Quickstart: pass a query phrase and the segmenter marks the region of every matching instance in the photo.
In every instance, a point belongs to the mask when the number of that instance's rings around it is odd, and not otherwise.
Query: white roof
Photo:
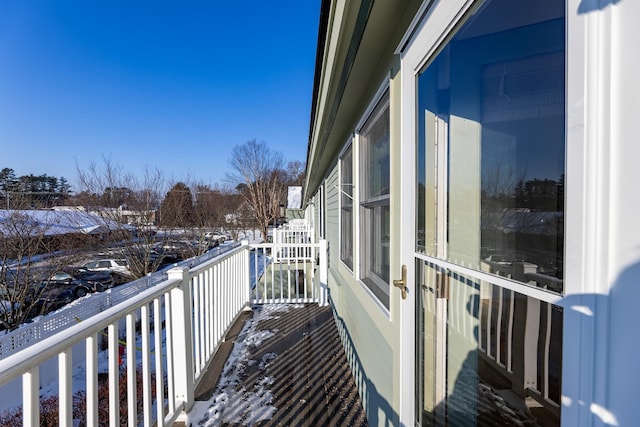
[[[114,221],[89,213],[76,210],[57,211],[49,210],[0,210],[0,234],[7,236],[17,233],[15,229],[18,224],[21,228],[20,233],[28,233],[33,235],[42,234],[50,236],[68,234],[100,234],[121,226]]]

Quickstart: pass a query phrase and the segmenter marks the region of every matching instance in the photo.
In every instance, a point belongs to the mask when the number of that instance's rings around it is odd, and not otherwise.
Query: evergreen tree
[[[3,168],[0,172],[0,189],[4,192],[11,191],[15,191],[17,186],[18,180],[13,169],[9,168]]]
[[[168,191],[162,203],[160,211],[160,222],[162,226],[179,227],[184,227],[192,225],[193,221],[193,210],[194,204],[191,190],[185,183],[178,182]]]

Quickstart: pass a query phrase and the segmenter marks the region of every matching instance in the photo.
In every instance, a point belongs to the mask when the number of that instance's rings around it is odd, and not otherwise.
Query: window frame
[[[354,247],[354,228],[356,211],[354,208],[354,203],[355,195],[353,191],[355,187],[354,178],[354,145],[350,139],[340,154],[339,159],[338,196],[339,204],[339,225],[340,247],[340,260],[349,270],[353,271],[355,258]],[[346,229],[347,222],[345,216],[347,211],[351,213],[351,220],[348,221],[349,229]],[[345,182],[345,172],[350,171],[350,182]],[[349,169],[346,168],[347,163],[346,158],[350,156]],[[350,197],[351,201],[349,205],[345,205],[345,200],[349,199]],[[345,255],[345,249],[349,249],[349,253]]]
[[[384,85],[373,100],[357,130],[357,138],[359,151],[357,160],[359,165],[358,184],[358,213],[359,219],[358,256],[358,279],[371,293],[386,310],[390,310],[390,250],[389,246],[391,242],[390,230],[391,200],[390,194],[391,184],[390,162],[391,150],[390,101],[390,90],[389,85]],[[370,194],[370,173],[372,169],[369,164],[370,142],[367,137],[369,132],[382,122],[380,120],[386,120],[386,155],[382,157],[386,159],[386,171],[382,171],[387,177],[382,193]],[[387,229],[386,254],[384,250],[384,236],[382,232],[383,227]],[[371,241],[376,238],[380,241],[381,245],[376,245]],[[380,235],[376,235],[376,231],[380,231]]]
[[[320,192],[319,197],[319,207],[318,211],[319,217],[319,236],[322,240],[326,238],[326,205],[325,186],[324,182],[319,188]]]

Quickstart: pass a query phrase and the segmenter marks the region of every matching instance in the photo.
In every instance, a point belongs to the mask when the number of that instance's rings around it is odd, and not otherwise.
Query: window
[[[318,207],[319,237],[322,239],[326,238],[326,216],[325,207],[326,203],[325,198],[325,185],[323,184],[319,187],[318,198]]]
[[[341,259],[349,268],[353,269],[353,176],[353,169],[352,148],[350,145],[343,155],[340,161],[340,223],[341,227],[340,246],[340,255]]]
[[[416,404],[419,425],[497,425],[504,422],[506,413],[485,404],[494,397],[505,400],[510,424],[560,425],[562,404],[563,336],[563,308],[552,303],[556,297],[532,290],[533,286],[557,293],[562,293],[564,236],[566,28],[564,0],[487,0],[460,24],[417,77],[416,216],[416,280],[419,300],[417,342],[418,355]]]
[[[361,214],[360,269],[361,278],[364,283],[388,309],[389,307],[390,217],[390,133],[389,110],[389,97],[387,92],[378,103],[360,131],[361,165],[360,210]]]
[[[546,0],[543,7],[536,1],[527,2],[528,14],[515,9],[515,4],[504,0],[496,0],[489,3],[464,26],[420,75],[418,81],[418,141],[417,250],[428,255],[556,292],[562,293],[564,222],[565,138],[565,74],[564,1]],[[437,236],[437,217],[446,219],[445,233]],[[446,202],[437,199],[438,192],[446,193]]]

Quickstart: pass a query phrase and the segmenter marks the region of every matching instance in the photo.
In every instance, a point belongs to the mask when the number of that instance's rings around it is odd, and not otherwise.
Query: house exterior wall
[[[403,25],[394,25],[394,36],[382,35],[379,41],[363,40],[363,43],[377,44],[378,48],[372,60],[377,62],[374,68],[367,64],[367,79],[362,80],[356,96],[345,94],[343,99],[348,99],[349,109],[341,110],[329,141],[324,144],[321,163],[325,163],[323,167],[313,170],[322,176],[316,181],[324,190],[325,218],[321,218],[322,213],[317,210],[316,225],[324,220],[329,250],[329,294],[334,307],[337,321],[342,333],[343,342],[359,387],[370,425],[400,425],[400,394],[399,383],[395,380],[400,374],[399,318],[400,302],[399,295],[391,294],[389,303],[394,308],[383,308],[359,278],[359,264],[349,268],[340,258],[341,235],[340,224],[340,165],[336,158],[348,143],[355,148],[354,159],[360,155],[352,138],[354,130],[364,120],[377,93],[385,90],[390,91],[391,112],[392,157],[398,158],[399,145],[393,143],[400,135],[398,76],[399,58],[392,56],[396,43],[404,33]],[[348,43],[351,38],[349,33],[334,30],[326,34],[325,73],[339,74],[342,66],[341,61],[348,56]],[[359,2],[338,2],[331,3],[330,25],[341,25],[353,29],[356,24]],[[327,121],[331,116],[332,94],[319,99],[316,112],[317,121]],[[339,78],[331,79],[325,76],[320,83],[320,92],[329,93]],[[391,222],[397,230],[398,225],[394,218],[398,211],[400,200],[392,196],[390,202],[392,206]],[[359,229],[363,226],[356,223],[354,227],[353,243],[357,261],[359,250]],[[378,2],[385,7],[372,13],[375,20],[381,20],[391,2]],[[411,13],[402,12],[405,25],[412,19]],[[319,204],[319,193],[313,190],[313,204]],[[393,261],[395,271],[400,272],[397,256]],[[310,156],[321,148],[310,146]],[[420,2],[412,2],[408,10],[415,9]],[[354,174],[362,173],[354,161]],[[398,164],[392,162],[392,168],[397,168]],[[392,241],[391,254],[395,252]],[[381,43],[386,44],[381,50]],[[390,83],[394,78],[397,83]],[[395,181],[396,190],[399,183]]]
[[[632,425],[637,422],[637,411],[630,396],[640,380],[637,357],[640,352],[640,331],[629,323],[637,314],[637,302],[640,297],[640,225],[633,215],[640,205],[640,198],[634,184],[640,177],[637,161],[640,157],[637,136],[638,96],[640,92],[637,76],[640,69],[640,53],[631,47],[639,36],[635,17],[640,13],[640,3],[632,1],[618,1],[590,2],[568,1],[568,101],[567,170],[567,291],[565,295],[566,319],[573,327],[565,332],[565,375],[563,421],[566,425]]]
[[[454,271],[449,298],[492,300],[491,292],[523,292],[513,305],[512,313],[550,312],[553,307],[562,310],[561,357],[562,361],[561,396],[556,421],[562,425],[633,425],[637,416],[632,399],[640,374],[637,362],[640,351],[640,329],[633,326],[640,292],[640,222],[636,219],[640,196],[634,185],[640,180],[640,146],[637,142],[640,56],[636,18],[640,15],[640,2],[629,0],[565,0],[565,169],[562,290],[544,291],[497,277],[489,288],[483,284],[487,277],[468,268],[480,255],[479,221],[464,223],[464,216],[428,217],[432,221],[462,220],[462,224],[447,236],[453,242],[450,249],[468,257],[440,262]],[[405,4],[409,17],[393,9],[392,2],[375,1],[366,26],[380,29],[377,36],[365,33],[349,75],[343,92],[338,95],[342,65],[349,61],[348,43],[357,31],[358,2],[329,1],[330,9],[318,98],[314,106],[305,200],[310,200],[322,184],[326,209],[316,211],[316,223],[325,220],[329,252],[329,289],[336,316],[371,425],[413,425],[417,390],[408,386],[407,377],[414,373],[410,365],[416,349],[401,338],[409,326],[416,335],[413,314],[390,283],[389,307],[382,306],[361,281],[359,243],[363,227],[360,212],[355,212],[353,269],[341,261],[340,188],[340,156],[347,144],[353,144],[354,176],[361,178],[358,131],[379,91],[388,87],[390,111],[390,281],[399,278],[400,266],[407,263],[406,248],[415,238],[413,204],[407,205],[403,184],[415,180],[415,165],[402,163],[415,138],[415,92],[404,90],[414,85],[414,76],[456,32],[471,10],[480,11],[481,1],[457,0]],[[471,329],[481,327],[481,320],[448,318],[449,344],[459,341],[460,354],[448,354],[449,393],[455,376],[463,371],[466,355],[476,350],[467,346]],[[551,327],[515,316],[514,345],[524,349],[542,345],[526,333],[531,328]],[[452,118],[452,139],[479,139],[481,130],[474,121],[462,116]],[[447,207],[456,212],[479,214],[480,192],[465,198],[453,195]],[[454,177],[454,186],[477,180],[481,171],[471,162]],[[449,154],[459,159],[480,158],[483,153],[455,145]],[[524,378],[523,391],[534,361],[512,374]],[[405,58],[405,52],[418,43],[421,58]],[[465,280],[477,286],[477,295],[470,295],[464,288]],[[361,199],[355,188],[355,206]],[[339,107],[330,108],[342,96]],[[385,17],[395,25],[384,25]]]
[[[394,425],[398,422],[397,411],[390,405],[394,400],[393,388],[395,336],[388,317],[373,301],[356,278],[352,270],[348,268],[340,258],[339,193],[338,168],[336,164],[329,174],[325,182],[327,193],[327,238],[329,250],[329,272],[328,276],[329,294],[332,303],[347,355],[359,387],[369,422],[376,420]]]

